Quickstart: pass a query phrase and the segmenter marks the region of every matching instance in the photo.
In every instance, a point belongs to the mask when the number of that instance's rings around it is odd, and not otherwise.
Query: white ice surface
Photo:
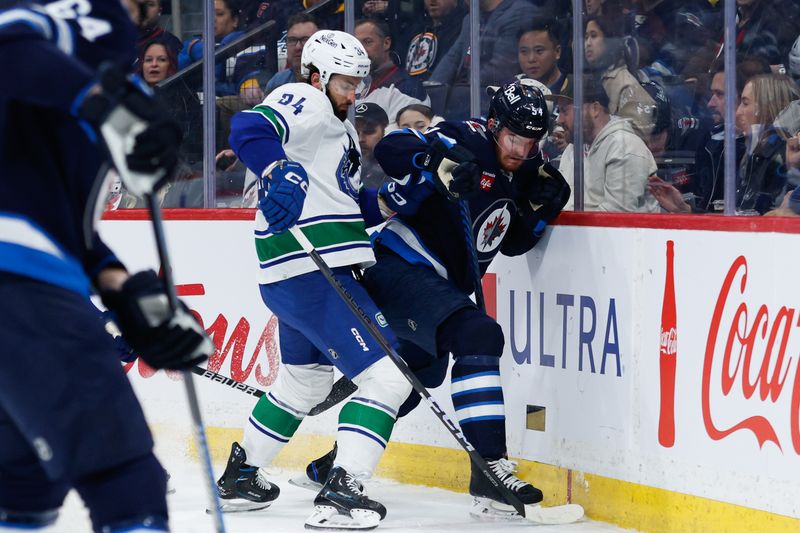
[[[469,518],[468,509],[471,500],[468,495],[434,488],[403,484],[387,480],[370,480],[367,484],[368,494],[388,507],[387,517],[375,531],[399,533],[423,531],[427,533],[482,532],[517,532],[526,530],[537,533],[618,533],[626,530],[607,524],[584,519],[574,524],[558,526],[542,526],[526,522],[480,521]],[[305,531],[304,522],[311,512],[314,492],[288,484],[287,479],[299,473],[275,469],[269,478],[281,487],[281,495],[271,507],[262,511],[224,515],[227,533],[284,533]],[[183,465],[167,464],[176,492],[168,496],[171,529],[175,533],[214,533],[212,517],[204,512],[207,499],[200,468],[197,464],[188,463]],[[48,533],[82,533],[91,531],[88,514],[76,494],[71,492],[55,526],[40,531]],[[215,466],[215,472],[221,472],[222,464]]]

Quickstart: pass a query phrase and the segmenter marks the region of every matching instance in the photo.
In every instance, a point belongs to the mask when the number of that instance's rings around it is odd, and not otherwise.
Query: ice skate
[[[306,475],[297,476],[289,480],[289,483],[299,487],[319,492],[327,478],[333,464],[337,451],[337,445],[335,442],[333,449],[324,455],[310,462],[306,469]]]
[[[314,501],[315,505],[314,511],[304,524],[307,529],[342,530],[370,530],[376,528],[381,520],[386,516],[386,509],[382,504],[367,497],[361,484],[356,477],[347,472],[343,468],[336,466],[331,469],[328,479]]]
[[[246,464],[246,452],[238,443],[233,442],[231,452],[225,471],[218,481],[217,485],[221,501],[221,508],[223,512],[232,512],[253,511],[266,508],[278,497],[280,490],[278,486],[267,481],[260,468]]]
[[[512,506],[508,504],[484,473],[478,469],[471,463],[472,470],[469,491],[473,497],[473,501],[470,513],[473,517],[483,519],[518,519],[522,518]],[[486,462],[492,472],[496,474],[498,478],[523,504],[532,505],[540,503],[543,499],[542,491],[529,483],[518,478],[514,475],[517,463],[504,458]]]

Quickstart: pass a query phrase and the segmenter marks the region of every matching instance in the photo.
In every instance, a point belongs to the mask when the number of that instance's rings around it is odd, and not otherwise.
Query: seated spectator
[[[568,84],[567,75],[560,70],[558,63],[561,56],[561,39],[556,21],[552,19],[539,19],[521,29],[518,36],[518,60],[522,73],[518,77],[527,77],[538,81],[548,87],[550,91],[560,93],[566,84]]]
[[[408,128],[416,130],[420,132],[424,132],[430,127],[442,120],[442,117],[436,117],[429,106],[418,104],[411,104],[401,109],[396,115],[395,122],[398,128]]]
[[[487,86],[500,86],[513,78],[519,67],[517,59],[517,35],[527,21],[550,15],[556,2],[538,2],[534,5],[526,0],[481,0],[479,4],[481,21],[480,44],[480,88],[481,100],[480,109],[488,109],[489,98],[485,91]],[[447,120],[457,120],[469,117],[469,74],[471,62],[470,50],[470,30],[469,17],[465,15],[459,35],[454,44],[432,72],[430,81],[446,84],[449,88],[444,110],[433,109],[438,113],[443,114]]]
[[[466,7],[463,0],[424,0],[425,13],[421,21],[414,31],[406,53],[406,71],[413,77],[422,80],[427,80],[435,68],[456,40],[461,29],[461,24],[466,12]]]
[[[753,210],[761,214],[779,204],[785,190],[786,178],[783,169],[786,140],[791,136],[784,130],[774,127],[773,123],[778,116],[792,101],[800,98],[800,90],[788,76],[780,74],[763,74],[755,77],[748,81],[744,88],[736,114],[737,125],[745,137],[746,153],[740,164],[737,191],[737,209],[744,212]]]
[[[165,44],[176,57],[182,48],[181,40],[160,25],[160,19],[163,7],[163,0],[144,0],[141,4],[144,9],[144,15],[141,19],[138,27],[139,35],[136,44],[137,50],[137,54],[141,56],[146,46],[153,41],[158,40]]]
[[[584,140],[590,145],[584,161],[584,209],[590,211],[658,212],[658,203],[647,190],[647,177],[656,173],[657,167],[653,157],[645,144],[632,129],[629,120],[609,114],[609,98],[599,81],[594,78],[587,78],[584,92],[583,117]],[[571,134],[573,126],[572,122],[574,107],[571,96],[556,95],[559,108],[558,124]],[[562,168],[566,163],[562,155]]]
[[[138,60],[139,67],[138,72],[144,81],[154,90],[156,97],[163,103],[164,107],[182,128],[183,140],[180,151],[182,162],[191,165],[202,161],[202,107],[196,93],[189,88],[183,79],[177,79],[166,86],[158,85],[177,71],[177,58],[167,42],[156,39],[146,46]]]
[[[373,149],[383,137],[389,122],[387,114],[379,105],[372,103],[363,103],[355,105],[355,125],[358,135],[361,152],[361,181],[365,188],[378,188],[386,178],[386,175],[374,156]]]
[[[628,64],[630,59],[626,45],[626,40],[620,32],[618,21],[602,17],[588,19],[585,28],[585,56],[588,69],[600,77],[609,99],[609,110],[611,114],[630,119],[637,134],[644,140],[648,139],[654,123],[655,102],[631,72]]]
[[[354,29],[354,35],[363,45],[371,62],[369,86],[361,96],[366,97],[372,92],[380,88],[393,86],[401,92],[417,100],[426,101],[427,95],[419,79],[412,78],[407,72],[393,61],[391,53],[392,41],[388,27],[384,22],[373,19],[362,19],[356,22]]]
[[[177,72],[177,59],[174,52],[167,42],[159,39],[149,42],[142,50],[141,55],[138,61],[138,71],[140,75],[148,85],[152,87]]]
[[[799,8],[796,2],[788,2],[777,0],[737,0],[737,54],[761,56],[767,60],[770,65],[776,66],[782,63],[797,36],[797,20],[800,15]]]
[[[695,163],[689,174],[690,185],[681,192],[670,183],[655,176],[650,177],[649,189],[664,210],[674,213],[694,213],[721,212],[724,208],[724,132],[725,80],[724,65],[721,60],[712,65],[712,75],[707,106],[709,110],[713,126],[695,153]],[[769,66],[764,62],[745,58],[737,68],[737,106],[739,101],[738,96],[748,80],[756,75],[769,73]],[[737,130],[736,143],[736,160],[738,165],[744,153],[744,136]]]
[[[357,93],[356,105],[362,103],[374,103],[381,107],[391,118],[386,132],[394,131],[398,126],[394,121],[399,111],[404,108],[410,105],[429,105],[429,99],[421,101],[405,94],[392,85],[388,87],[382,87],[372,91],[365,97]]]
[[[246,101],[260,101],[264,96],[257,93],[253,95],[249,91],[259,86],[256,79],[263,67],[266,49],[262,46],[246,50],[237,54],[236,58],[218,61],[215,69],[216,89],[217,96],[230,96],[242,94]],[[215,0],[215,47],[222,47],[238,39],[243,35],[242,31],[237,30],[239,20],[238,16],[239,8],[235,0]],[[197,36],[185,42],[178,59],[181,70],[194,62],[202,60],[204,44],[201,36]]]
[[[268,82],[263,93],[267,95],[283,84],[303,81],[300,71],[300,60],[305,43],[319,28],[319,24],[313,15],[301,12],[296,14],[289,18],[286,39],[287,56],[286,63],[286,68],[276,73]]]

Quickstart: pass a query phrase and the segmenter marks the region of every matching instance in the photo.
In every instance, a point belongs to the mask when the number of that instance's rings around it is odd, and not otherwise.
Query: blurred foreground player
[[[0,78],[0,303],[0,530],[37,529],[53,524],[67,492],[74,487],[88,508],[95,532],[168,531],[164,472],[152,452],[152,440],[141,409],[122,370],[114,345],[88,298],[92,288],[98,291],[130,344],[147,363],[156,368],[184,368],[206,359],[214,347],[187,310],[170,311],[162,283],[152,270],[130,276],[93,229],[94,210],[109,167],[104,146],[125,146],[128,168],[139,176],[138,191],[150,192],[173,170],[180,138],[173,123],[158,120],[160,113],[153,101],[126,79],[120,67],[132,64],[136,31],[130,16],[139,14],[139,5],[124,6],[119,0],[71,0],[38,5],[25,4],[0,12],[0,70],[10,74]],[[108,118],[125,115],[141,134],[124,138]],[[105,71],[101,85],[94,79],[100,63],[112,61]]]
[[[548,113],[543,94],[528,79],[506,84],[493,94],[487,119],[440,123],[423,134],[410,129],[391,132],[375,148],[376,158],[392,180],[383,186],[380,193],[387,206],[396,212],[374,240],[377,264],[364,271],[364,285],[401,341],[400,354],[426,388],[438,387],[446,377],[450,353],[455,360],[451,378],[452,401],[463,433],[506,487],[525,504],[537,504],[544,498],[540,490],[514,475],[515,463],[507,459],[503,390],[500,377],[500,362],[505,340],[500,326],[468,297],[498,252],[511,257],[526,253],[540,240],[547,224],[558,215],[569,197],[570,188],[556,169],[543,161],[537,145],[548,130]],[[474,499],[471,514],[483,517],[515,517],[517,513],[473,464],[469,490]],[[324,476],[334,451],[309,465],[308,477],[316,482]],[[459,204],[466,198],[472,223],[468,243]],[[414,392],[400,409],[400,417],[415,407],[421,398]],[[480,274],[471,269],[471,247],[476,247]]]

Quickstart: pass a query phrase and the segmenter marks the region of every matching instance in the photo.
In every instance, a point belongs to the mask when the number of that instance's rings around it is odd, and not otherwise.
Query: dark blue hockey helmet
[[[492,97],[489,107],[488,118],[495,120],[490,131],[495,135],[504,127],[508,129],[513,133],[524,137],[541,139],[549,130],[549,114],[546,100],[534,80],[526,79],[521,79],[506,84],[499,88],[490,87],[489,91]]]

